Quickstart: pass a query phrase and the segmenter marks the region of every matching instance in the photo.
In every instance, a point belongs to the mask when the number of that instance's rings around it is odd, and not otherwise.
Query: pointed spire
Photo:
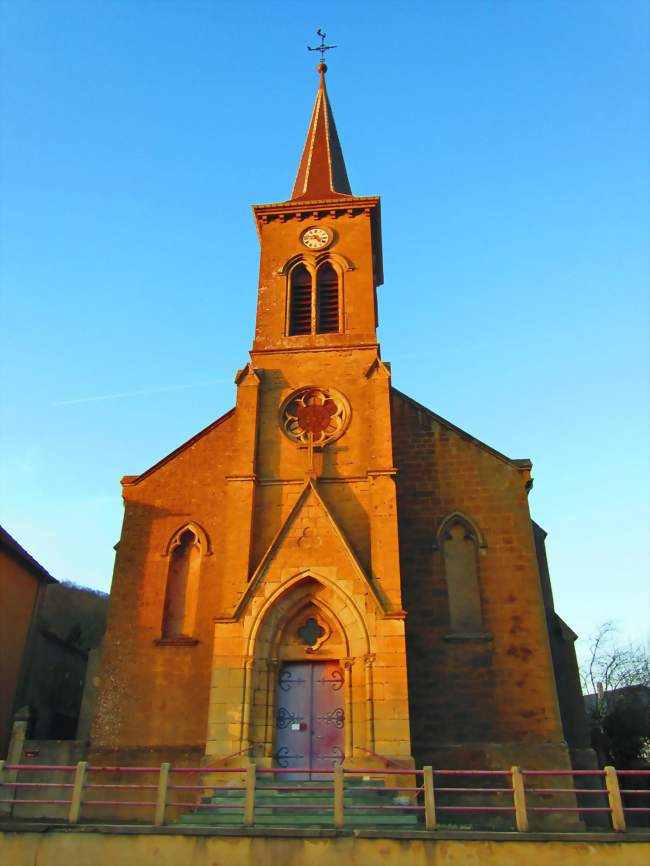
[[[326,63],[321,62],[318,67],[320,81],[310,125],[291,199],[296,200],[314,200],[340,198],[352,195],[341,148],[325,84]]]

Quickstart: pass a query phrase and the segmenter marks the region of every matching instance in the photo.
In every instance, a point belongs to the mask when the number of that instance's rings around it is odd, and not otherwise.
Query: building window
[[[339,286],[338,275],[330,263],[326,262],[319,269],[317,273],[317,333],[334,333],[339,331]]]
[[[289,335],[302,335],[312,333],[312,279],[311,275],[305,266],[301,264],[292,270],[290,281],[290,312]]]
[[[202,549],[201,539],[190,527],[180,531],[170,546],[170,557],[167,578],[162,630],[163,639],[186,637],[192,637],[194,630],[197,602],[199,577]]]
[[[288,332],[289,336],[334,333],[340,332],[340,298],[339,275],[330,262],[326,261],[316,271],[314,280],[312,271],[301,263],[292,269],[289,281],[289,315]]]
[[[479,534],[470,521],[461,515],[455,514],[445,520],[438,533],[440,549],[443,553],[448,594],[450,624],[452,634],[472,634],[481,633],[483,629],[478,568],[478,550],[482,543]]]

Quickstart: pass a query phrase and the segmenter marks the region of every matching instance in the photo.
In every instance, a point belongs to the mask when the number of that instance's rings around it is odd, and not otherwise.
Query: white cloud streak
[[[168,392],[228,383],[233,381],[229,378],[193,383],[189,383],[173,386],[168,386],[157,388],[150,388],[118,393],[92,396],[78,398],[54,402],[52,406],[66,406],[125,398],[163,393]]]

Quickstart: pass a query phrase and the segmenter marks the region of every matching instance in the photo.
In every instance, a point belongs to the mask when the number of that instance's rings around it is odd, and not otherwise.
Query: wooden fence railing
[[[650,802],[650,770],[619,771],[610,766],[600,770],[526,770],[515,766],[508,770],[439,770],[428,766],[418,770],[364,768],[349,770],[339,767],[329,771],[311,771],[316,780],[307,787],[301,779],[310,771],[279,768],[258,768],[253,764],[239,768],[173,767],[168,762],[156,767],[112,767],[90,766],[84,761],[71,765],[9,764],[0,760],[0,816],[20,820],[28,806],[42,813],[45,806],[58,810],[60,820],[69,823],[101,823],[101,810],[141,809],[144,823],[160,827],[168,822],[171,809],[177,815],[208,814],[213,810],[225,810],[236,818],[230,823],[250,828],[256,824],[256,807],[278,811],[277,826],[291,824],[289,813],[312,809],[316,812],[315,822],[344,829],[355,813],[416,813],[420,830],[436,831],[445,815],[461,814],[464,822],[473,815],[508,815],[519,833],[528,833],[531,816],[541,814],[589,815],[602,814],[609,816],[608,826],[603,823],[599,829],[625,832],[630,819],[650,816],[650,806],[628,804]],[[300,791],[320,792],[327,801],[319,804],[282,801],[260,807],[260,795]],[[382,803],[356,805],[355,793],[383,792]],[[644,788],[621,788],[621,781],[639,781],[645,776]],[[48,781],[24,781],[32,772],[47,776]],[[217,776],[224,778],[216,785],[209,781]],[[581,804],[593,795],[590,805]]]

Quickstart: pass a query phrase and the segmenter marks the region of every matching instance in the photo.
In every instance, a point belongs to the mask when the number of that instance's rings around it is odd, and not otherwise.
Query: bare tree
[[[583,690],[586,694],[603,694],[629,686],[650,686],[650,666],[647,652],[642,645],[630,643],[623,645],[619,641],[617,624],[609,620],[600,626],[591,638],[587,656],[581,668],[581,674]]]
[[[629,769],[644,766],[650,757],[650,669],[648,653],[641,645],[629,643],[625,645],[618,642],[618,628],[610,621],[602,624],[592,637],[588,653],[581,668],[583,691],[591,697],[587,698],[592,744],[602,763],[613,763],[620,769]]]

